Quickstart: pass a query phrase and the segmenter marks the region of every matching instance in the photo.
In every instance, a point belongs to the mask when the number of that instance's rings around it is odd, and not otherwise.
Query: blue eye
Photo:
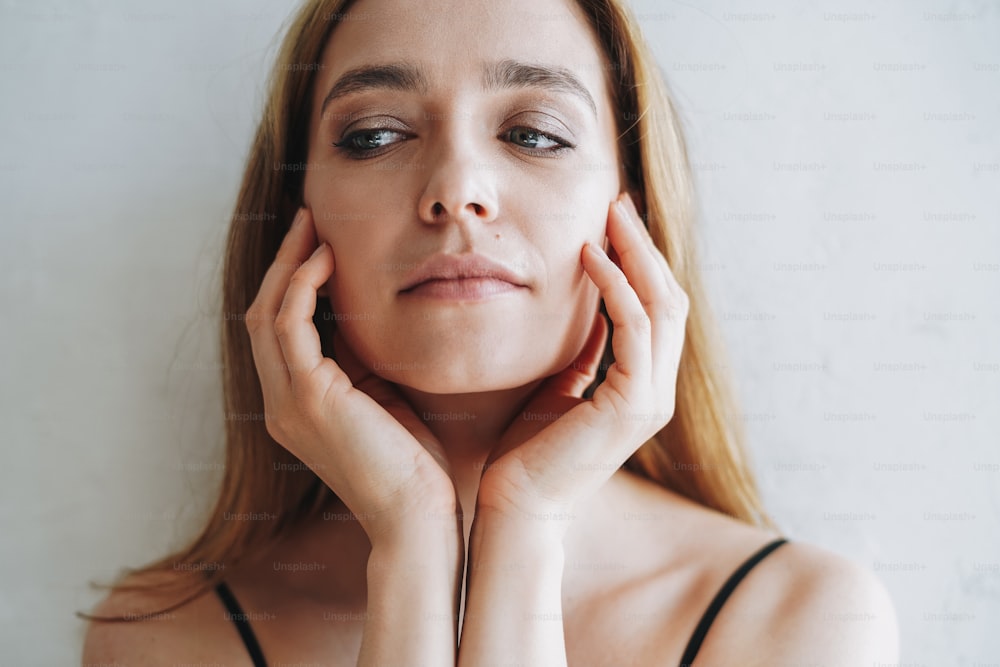
[[[344,152],[348,157],[357,158],[373,157],[379,153],[379,149],[383,149],[394,143],[386,140],[386,135],[397,135],[405,138],[404,133],[385,128],[372,128],[356,131],[346,136],[340,141],[332,143],[335,147]]]
[[[563,149],[571,147],[568,142],[529,127],[516,127],[505,132],[503,136],[507,137],[511,141],[520,146],[540,153],[551,152],[557,152]]]
[[[363,159],[375,157],[382,153],[400,140],[408,137],[402,132],[387,128],[368,128],[358,130],[347,135],[339,141],[333,142],[333,146],[352,159]],[[498,137],[510,142],[532,155],[551,155],[576,147],[563,139],[530,127],[518,126],[504,132]],[[392,135],[396,135],[399,139],[392,141]]]

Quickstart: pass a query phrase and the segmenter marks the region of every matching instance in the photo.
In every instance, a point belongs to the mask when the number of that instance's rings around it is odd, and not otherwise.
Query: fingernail
[[[317,247],[310,258],[311,259],[316,257],[321,254],[324,250],[326,245],[327,245],[325,241]]]
[[[291,228],[296,229],[301,226],[304,220],[305,214],[305,208],[299,208],[292,222]]]
[[[624,217],[629,217],[629,212],[623,201],[621,197],[615,200],[615,204],[620,215]]]

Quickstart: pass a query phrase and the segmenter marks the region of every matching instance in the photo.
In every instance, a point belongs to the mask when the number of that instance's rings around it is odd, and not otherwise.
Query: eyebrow
[[[597,108],[593,98],[585,86],[569,69],[522,62],[509,59],[487,64],[483,71],[483,88],[489,91],[493,90],[532,87],[546,88],[575,95],[581,99],[591,110],[596,118]]]
[[[321,109],[321,115],[330,103],[337,99],[353,94],[376,89],[385,89],[403,91],[418,91],[424,94],[428,87],[427,81],[420,70],[407,63],[365,66],[349,70],[342,75],[334,84],[324,99]]]
[[[483,68],[481,81],[484,91],[524,88],[542,88],[575,95],[589,107],[596,118],[597,110],[595,101],[583,83],[569,69],[506,59],[501,61],[486,63]],[[349,70],[339,77],[324,99],[321,108],[321,116],[329,104],[335,100],[349,95],[376,89],[385,89],[406,92],[416,91],[425,94],[429,86],[427,79],[419,68],[407,63],[390,63],[386,64],[365,66]]]

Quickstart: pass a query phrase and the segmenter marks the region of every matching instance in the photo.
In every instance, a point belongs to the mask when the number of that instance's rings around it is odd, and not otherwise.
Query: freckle
[[[496,240],[500,240],[501,236],[498,232],[495,236],[495,238]]]

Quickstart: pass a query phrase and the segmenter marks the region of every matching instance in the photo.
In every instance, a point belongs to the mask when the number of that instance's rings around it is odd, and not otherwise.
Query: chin
[[[396,367],[374,367],[373,371],[388,381],[428,394],[445,395],[457,395],[508,390],[527,385],[545,376],[547,368],[541,367],[535,369],[519,364],[500,364],[499,359],[519,359],[517,355],[508,356],[501,354],[463,355],[453,352],[445,359],[437,359],[400,365]]]
[[[414,378],[413,381],[399,381],[398,384],[426,394],[441,395],[461,395],[493,392],[507,390],[522,386],[529,383],[500,384],[493,382],[470,383],[454,382],[439,378]]]

